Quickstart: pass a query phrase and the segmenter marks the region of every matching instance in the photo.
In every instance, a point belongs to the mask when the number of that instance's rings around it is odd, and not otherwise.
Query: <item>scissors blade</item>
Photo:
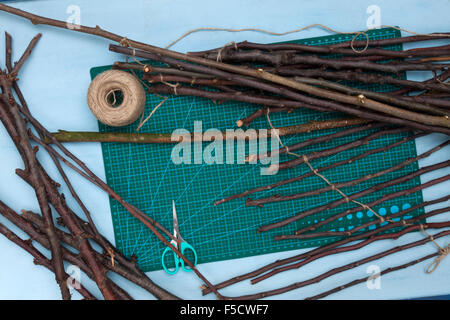
[[[181,238],[179,230],[179,227],[177,215],[175,206],[175,202],[173,199],[173,219],[174,237],[178,239],[180,239]]]

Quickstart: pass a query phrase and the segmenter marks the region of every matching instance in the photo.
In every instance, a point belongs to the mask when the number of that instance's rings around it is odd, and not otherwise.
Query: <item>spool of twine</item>
[[[144,89],[138,79],[133,75],[127,72],[119,70],[108,70],[96,76],[89,86],[87,98],[89,107],[97,119],[103,123],[110,126],[125,126],[135,121],[144,111],[146,97]]]

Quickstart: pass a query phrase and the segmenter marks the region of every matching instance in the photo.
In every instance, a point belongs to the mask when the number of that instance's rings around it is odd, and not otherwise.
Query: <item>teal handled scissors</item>
[[[174,230],[173,234],[174,238],[170,243],[180,251],[184,256],[186,251],[192,251],[194,256],[194,260],[193,265],[195,266],[197,263],[197,254],[194,248],[183,239],[180,234],[178,220],[175,206],[175,202],[173,200],[173,226]],[[170,274],[174,274],[178,272],[179,266],[181,264],[183,271],[192,271],[192,268],[185,268],[185,263],[169,246],[163,251],[162,258],[162,265],[165,271]],[[169,269],[166,265],[165,260],[166,254],[172,254],[174,260],[175,266],[173,270]]]

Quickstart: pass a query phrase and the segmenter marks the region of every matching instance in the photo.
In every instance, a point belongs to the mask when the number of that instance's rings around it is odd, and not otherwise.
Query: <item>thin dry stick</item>
[[[215,63],[215,61],[209,60],[204,61],[200,58],[194,58],[201,60],[196,61],[200,65],[196,65],[172,58],[168,55],[156,54],[146,51],[131,49],[120,46],[110,45],[110,50],[118,53],[129,54],[132,52],[137,56],[165,63],[194,72],[204,72],[212,74],[216,76],[231,80],[238,84],[262,90],[284,96],[297,101],[304,103],[307,108],[310,105],[328,108],[332,110],[344,112],[360,118],[366,118],[383,122],[409,126],[420,130],[438,132],[449,134],[450,130],[444,124],[450,125],[450,120],[443,117],[430,116],[426,119],[420,114],[406,110],[396,108],[367,98],[363,96],[349,96],[345,94],[338,93],[297,82],[295,80],[285,78],[268,73],[261,69],[244,68],[245,72],[238,67],[233,65],[224,64],[221,68],[214,69],[216,65],[211,66],[210,63]],[[397,114],[396,117],[388,117],[385,113]],[[355,108],[350,105],[355,105],[369,108]],[[378,112],[370,111],[376,108]],[[255,79],[268,81],[263,82]],[[291,88],[297,90],[292,92]],[[434,125],[430,123],[437,121]],[[239,69],[233,71],[235,67]],[[281,87],[274,84],[282,85]]]
[[[430,237],[403,245],[397,246],[379,253],[350,263],[330,270],[313,278],[299,282],[294,283],[280,288],[270,290],[259,293],[246,295],[232,298],[233,299],[252,300],[265,298],[267,297],[281,294],[319,282],[327,278],[345,271],[350,270],[366,263],[377,260],[395,253],[422,245],[435,240]],[[450,222],[445,222],[443,223],[430,223],[423,225],[412,226],[397,233],[393,234],[389,234],[384,238],[390,238],[397,239],[405,234],[409,232],[427,228],[429,229],[436,228],[436,229],[445,228],[450,226]],[[450,235],[450,231],[446,230],[434,235],[436,239]],[[440,257],[445,256],[442,253]]]
[[[302,157],[296,153],[291,152],[283,143],[279,135],[276,136],[281,146],[286,149],[286,153],[293,155],[299,158],[303,158],[304,163],[306,163],[312,172],[317,176],[323,180],[330,186],[331,190],[337,191],[348,203],[349,200],[359,205],[364,209],[366,209],[372,212],[384,222],[384,218],[367,205],[353,199],[351,199],[339,188],[334,184],[329,181],[323,174],[319,173],[319,171],[313,167],[309,161],[307,156],[303,154]],[[269,116],[269,109],[267,112],[267,118],[270,128],[274,130],[272,123]]]
[[[146,276],[137,266],[135,261],[123,260],[121,255],[116,249],[116,256],[119,261],[119,264],[114,263],[105,256],[98,253],[99,260],[103,262],[108,269],[120,275],[126,279],[142,287],[159,299],[173,300],[179,298],[159,287]],[[61,230],[58,230],[58,236],[62,242],[63,242],[78,250],[80,245],[72,235]],[[30,211],[23,211],[22,217],[31,222],[39,229],[42,227],[42,220],[39,215]],[[86,226],[85,230],[91,235],[94,241],[99,242],[97,236],[92,231],[89,224],[83,224]]]
[[[339,81],[342,80],[358,82],[365,84],[388,84],[405,87],[394,92],[396,94],[404,94],[416,90],[434,90],[445,93],[450,93],[450,88],[447,84],[431,81],[417,81],[401,79],[385,75],[373,73],[365,73],[358,71],[328,71],[320,68],[310,69],[300,69],[285,67],[281,67],[277,68],[266,68],[267,71],[275,73],[279,75],[288,76],[296,76],[312,78],[320,78]]]
[[[385,146],[373,149],[371,149],[349,159],[345,159],[317,169],[320,172],[324,171],[359,160],[370,155],[387,151],[409,141],[414,140],[413,139],[426,135],[422,133],[405,137],[395,142]],[[217,205],[229,201],[247,196],[247,195],[252,194],[258,192],[271,190],[279,186],[291,183],[300,181],[305,178],[312,176],[314,173],[310,171],[306,173],[299,176],[284,180],[271,184],[265,186],[254,188],[238,194],[232,195],[224,199],[218,200],[213,204]],[[331,134],[329,138],[333,138]]]
[[[413,260],[409,262],[398,266],[385,269],[380,272],[379,275],[380,276],[396,271],[407,268],[411,266],[427,260],[432,258],[441,256],[441,252],[435,252],[437,253],[430,254],[418,259]],[[323,298],[331,294],[341,291],[345,289],[361,283],[365,282],[370,279],[371,276],[355,280],[346,284],[317,295],[305,299],[308,300],[315,300]]]
[[[359,210],[358,206],[345,211],[329,217],[324,220],[317,223],[312,226],[297,230],[295,235],[283,235],[274,237],[277,240],[288,239],[308,237],[304,234],[307,232],[316,230],[320,227],[338,219],[347,215],[357,212]],[[421,188],[413,188],[405,190],[402,190],[384,195],[377,199],[369,203],[369,205],[374,206],[386,201],[392,199],[405,195],[408,195],[419,190],[421,190],[427,187],[429,182],[435,181],[436,182],[441,182],[446,181],[450,179],[450,174],[430,181],[418,186]]]
[[[29,142],[19,138],[27,135],[25,124],[20,116],[11,91],[10,91],[3,75],[0,80],[2,82],[3,100],[4,103],[0,104],[0,109],[3,109],[1,113],[10,113],[9,121],[15,123],[16,133],[14,133],[12,127],[8,130],[20,153],[21,153],[25,167],[24,171],[29,176],[31,184],[34,190],[46,224],[45,231],[49,239],[51,246],[52,262],[54,265],[56,280],[60,288],[63,300],[69,300],[71,297],[66,282],[68,276],[64,269],[60,243],[56,237],[55,228],[53,222],[53,215],[45,189],[42,184],[43,177],[37,165],[37,160],[35,155],[35,151],[31,146]],[[5,127],[10,127],[9,123],[5,123],[7,115],[0,115]],[[13,102],[7,107],[7,102]]]
[[[325,67],[337,70],[346,69],[356,69],[389,73],[398,74],[404,71],[413,71],[444,70],[449,66],[444,64],[436,64],[424,62],[396,62],[379,63],[366,59],[334,59],[324,58],[314,55],[308,55],[296,54],[295,52],[285,51],[266,52],[259,50],[233,51],[220,51],[222,52],[220,61],[227,62],[246,63],[256,63],[279,67],[293,65],[309,65],[315,67]],[[212,60],[217,60],[219,54],[215,53],[208,53],[202,57]]]
[[[246,31],[258,32],[276,36],[281,36],[299,32],[317,27],[336,34],[342,34],[355,35],[350,42],[345,44],[351,47],[354,53],[359,54],[363,53],[369,45],[380,45],[379,42],[374,41],[375,44],[369,40],[367,33],[370,29],[364,31],[352,32],[344,32],[333,29],[330,27],[319,23],[315,23],[307,26],[283,32],[276,32],[258,28],[242,28],[238,29],[205,27],[193,29],[188,31],[169,44],[166,48],[169,48],[191,34],[202,31],[210,31],[241,32],[248,32]],[[382,28],[391,28],[412,34],[413,34],[419,39],[436,39],[449,37],[449,34],[445,33],[422,34],[395,26],[383,25]],[[364,45],[362,42],[356,40],[360,35],[364,35],[366,38]],[[356,50],[353,46],[363,46],[364,50]],[[413,41],[421,41],[419,40],[405,39],[404,42]],[[233,42],[232,45],[236,48],[239,46]]]
[[[134,50],[120,46],[110,45],[110,50],[118,53],[129,54],[132,52],[142,58],[158,61],[190,71],[197,72],[204,72],[212,74],[216,76],[231,80],[238,84],[262,90],[284,96],[303,103],[305,107],[314,106],[347,113],[360,118],[366,118],[378,121],[408,126],[414,128],[425,131],[442,132],[440,133],[450,134],[450,129],[437,125],[426,124],[425,122],[437,120],[439,122],[447,122],[450,126],[450,119],[442,117],[429,116],[428,120],[423,121],[422,116],[418,114],[413,115],[410,111],[400,109],[396,110],[392,110],[390,105],[385,108],[379,102],[367,99],[366,97],[349,96],[344,94],[332,92],[326,89],[322,89],[312,86],[299,83],[294,80],[276,76],[258,69],[245,68],[246,72],[238,71],[232,73],[213,68],[206,62],[202,60],[205,66],[192,64],[166,56],[152,53],[148,51]],[[390,117],[382,113],[371,111],[372,107],[376,108],[381,107],[379,111],[386,112],[405,113],[405,117]],[[231,69],[237,66],[224,64],[226,66],[221,69],[233,72]],[[361,107],[365,104],[371,108],[355,108],[350,105],[355,103]],[[407,118],[415,117],[417,122]],[[251,74],[246,71],[251,70],[256,72]],[[267,82],[258,81],[257,79],[267,80]],[[308,96],[298,92],[299,91],[309,94]],[[292,84],[291,81],[296,82],[299,86]],[[284,86],[276,86],[275,82]],[[199,60],[198,64],[203,64]],[[290,90],[295,88],[297,91]],[[205,59],[211,62],[215,61]],[[280,79],[286,80],[286,83]]]
[[[252,283],[256,283],[263,280],[268,278],[274,275],[288,270],[295,269],[299,268],[325,255],[329,255],[329,253],[325,252],[323,254],[317,255],[296,263],[276,268],[269,272],[257,277],[257,278],[252,279]],[[415,223],[419,222],[424,219],[430,217],[447,212],[448,212],[450,208],[446,206],[446,208],[437,209],[415,217],[405,220],[393,221],[388,229],[407,226],[406,230]],[[354,245],[346,247],[348,249],[353,249],[360,248],[374,241],[378,238],[376,237],[370,237],[365,240]],[[414,209],[410,210],[410,209],[402,211],[402,214],[395,214],[390,216],[391,219],[395,219],[393,218],[403,216],[407,213],[411,212],[418,208],[425,206],[416,205]],[[379,227],[377,231],[382,231]]]
[[[312,208],[301,212],[291,217],[274,223],[268,224],[257,229],[260,232],[265,232],[277,228],[284,226],[298,220],[316,213],[328,210],[339,206],[344,203],[348,203],[350,200],[357,199],[390,186],[396,185],[410,180],[425,173],[434,171],[435,170],[447,167],[450,165],[450,159],[436,164],[424,167],[414,172],[405,175],[387,182],[380,183],[368,189],[357,192],[350,195],[346,198],[342,198],[334,201],[327,204]],[[297,234],[303,233],[304,228],[301,232],[297,230]],[[444,177],[450,176],[448,175]]]
[[[7,228],[7,227],[0,223],[0,234],[4,235],[7,239],[19,246],[29,253],[34,259],[34,264],[43,266],[55,274],[55,269],[53,263],[41,253],[38,249],[34,247],[31,240],[23,240],[13,232]],[[76,279],[72,279],[73,283],[73,287],[82,295],[84,299],[91,300],[96,300],[95,296],[91,293],[80,283]]]
[[[357,235],[354,235],[311,250],[307,252],[287,258],[281,259],[247,273],[216,284],[216,288],[221,289],[236,283],[259,276],[273,269],[299,261],[303,259],[312,259],[314,260],[327,255],[336,254],[342,252],[346,252],[360,246],[356,244],[352,246],[343,246],[343,245],[363,239],[376,239],[375,235],[395,227],[391,223],[374,230],[370,230]],[[404,215],[414,210],[427,206],[446,201],[450,198],[450,196],[424,202],[400,212]],[[418,188],[414,188],[410,193],[412,193],[440,183],[447,180],[438,179],[428,182]],[[210,288],[206,288],[202,291],[204,295],[211,292]],[[436,214],[443,212],[439,209],[437,210]],[[433,211],[426,214],[429,215],[434,215]],[[307,263],[307,260],[303,260]]]
[[[322,86],[348,94],[355,95],[363,94],[368,97],[376,99],[376,100],[400,106],[411,109],[428,112],[434,114],[448,116],[450,115],[450,111],[441,109],[412,101],[406,101],[401,98],[397,98],[396,96],[375,92],[368,90],[357,89],[347,86],[333,82],[320,79],[313,79],[301,77],[295,77],[296,81],[302,82],[314,85]]]
[[[448,140],[443,143],[417,156],[409,158],[397,164],[385,169],[372,173],[366,175],[349,181],[336,183],[334,184],[328,181],[325,177],[321,178],[327,182],[328,186],[314,190],[309,190],[305,192],[301,193],[286,195],[277,195],[269,197],[256,199],[254,200],[249,199],[246,201],[246,205],[251,206],[258,206],[269,203],[292,200],[303,198],[308,196],[321,194],[331,190],[335,190],[350,186],[353,186],[365,181],[372,179],[400,169],[412,163],[425,158],[450,144],[450,140]],[[312,166],[310,166],[311,172],[315,170]],[[340,194],[345,198],[348,196]],[[363,208],[370,211],[368,208]],[[384,223],[384,219],[379,219],[383,221]]]
[[[395,114],[408,121],[424,123],[438,127],[444,127],[440,131],[450,128],[450,120],[444,118],[429,116],[417,116],[415,113],[400,109],[366,98],[348,96],[344,94],[329,92],[330,91],[304,84],[272,74],[266,72],[262,70],[257,70],[230,65],[206,59],[194,57],[128,39],[104,30],[97,26],[93,28],[79,25],[77,28],[69,30],[91,34],[103,37],[137,49],[145,50],[150,53],[152,53],[170,58],[179,59],[178,64],[182,65],[182,60],[218,69],[275,83],[309,94],[365,108],[374,109],[391,114]],[[70,29],[64,21],[49,19],[36,15],[2,4],[0,4],[0,10],[20,16],[28,19],[34,24],[44,24],[66,29]],[[133,55],[139,55],[133,49]]]

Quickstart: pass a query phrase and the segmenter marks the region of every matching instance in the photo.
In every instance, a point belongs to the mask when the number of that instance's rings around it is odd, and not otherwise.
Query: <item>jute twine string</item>
[[[357,53],[361,53],[368,49],[369,43],[369,38],[367,33],[371,28],[364,31],[354,32],[344,32],[333,29],[332,28],[322,24],[315,23],[307,26],[284,32],[275,32],[263,29],[257,28],[242,28],[238,29],[228,28],[224,28],[204,27],[193,29],[188,31],[182,35],[165,47],[167,49],[171,47],[183,39],[190,35],[194,33],[206,31],[216,31],[233,32],[233,33],[250,31],[253,32],[257,32],[277,36],[281,36],[296,33],[316,27],[326,30],[332,33],[339,34],[347,34],[354,35],[351,42],[351,47],[353,51]],[[388,25],[383,25],[379,28],[391,28],[411,34],[416,35],[423,35],[440,37],[444,36],[446,37],[450,37],[450,35],[448,34],[437,33],[433,34],[425,34],[419,33],[402,28],[394,26]],[[366,43],[365,47],[361,50],[356,50],[354,47],[354,42],[360,35],[364,35],[366,38]]]
[[[137,120],[144,110],[145,100],[145,91],[139,82],[132,74],[119,70],[109,70],[98,75],[91,83],[88,90],[87,97],[88,105],[95,117],[105,124],[112,126],[125,126]],[[118,91],[122,93],[122,98],[121,103],[117,105],[118,100],[117,95]]]
[[[434,237],[427,232],[425,230],[424,226],[420,223],[420,228],[422,232],[427,237],[431,240],[438,249],[440,253],[440,255],[436,257],[433,261],[428,267],[425,272],[428,274],[430,274],[434,272],[442,261],[450,254],[450,243],[445,246],[446,247],[441,247],[434,239]]]

